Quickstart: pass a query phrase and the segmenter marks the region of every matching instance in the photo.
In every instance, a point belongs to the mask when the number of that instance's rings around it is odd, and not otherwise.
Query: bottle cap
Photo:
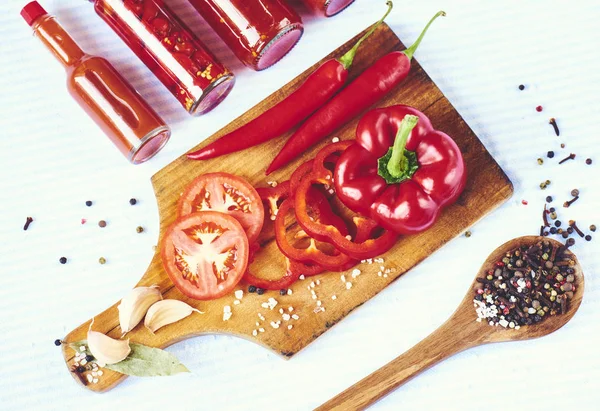
[[[24,7],[21,11],[21,15],[27,23],[28,25],[32,26],[35,20],[42,16],[47,14],[46,10],[36,1],[32,1]]]

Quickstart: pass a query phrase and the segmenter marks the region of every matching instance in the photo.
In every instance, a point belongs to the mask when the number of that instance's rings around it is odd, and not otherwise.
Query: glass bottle
[[[327,17],[330,17],[340,12],[350,5],[355,0],[300,0],[314,13],[323,15]]]
[[[276,63],[294,47],[303,34],[303,26],[300,16],[282,0],[189,0],[207,22],[242,62],[255,70],[263,70]]]
[[[160,0],[88,0],[94,3],[94,10],[121,38],[142,61],[172,93],[191,115],[201,115],[216,107],[230,92],[235,82],[235,76],[223,65],[217,59],[181,20]]]
[[[32,28],[34,33],[53,54],[64,67],[68,76],[67,86],[69,93],[104,132],[131,163],[138,164],[148,160],[166,144],[171,134],[170,129],[159,116],[137,92],[116,70],[108,61],[103,58],[86,54],[60,25],[54,17],[49,14],[34,0],[22,9],[21,15]]]

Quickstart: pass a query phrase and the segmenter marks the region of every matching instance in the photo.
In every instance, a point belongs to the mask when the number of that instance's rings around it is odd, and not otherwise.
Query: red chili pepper
[[[390,231],[383,230],[371,219],[356,215],[352,219],[353,229],[349,230],[355,234],[353,236],[342,231],[334,224],[330,224],[311,217],[311,191],[315,189],[314,185],[328,186],[333,183],[332,178],[333,173],[325,166],[325,162],[335,153],[344,151],[348,147],[354,143],[350,141],[345,141],[325,146],[317,155],[313,164],[313,171],[303,178],[295,192],[294,201],[294,206],[297,220],[300,225],[309,235],[317,240],[327,242],[334,245],[339,251],[356,259],[365,259],[377,256],[389,250],[395,243],[397,235]],[[325,209],[325,204],[321,204],[321,210]]]
[[[466,181],[466,170],[460,150],[456,144],[448,135],[435,130],[426,116],[412,107],[399,105],[370,111],[361,120],[358,126],[356,143],[348,148],[340,157],[335,170],[335,186],[338,197],[351,210],[370,217],[383,227],[399,234],[410,234],[420,232],[430,227],[435,221],[442,207],[454,202],[462,192]]]
[[[331,134],[337,129],[381,99],[403,80],[408,76],[412,57],[430,25],[439,15],[444,16],[446,12],[440,11],[430,20],[417,40],[412,46],[401,52],[396,51],[385,55],[368,68],[350,84],[311,116],[307,121],[302,124],[290,138],[280,152],[266,170],[267,175],[287,164],[305,151],[310,147]]]
[[[334,59],[328,60],[313,72],[298,89],[271,108],[248,123],[222,137],[209,145],[186,155],[190,160],[203,160],[242,150],[262,143],[277,137],[290,130],[304,120],[334,96],[345,84],[348,76],[348,72],[358,48],[363,41],[372,34],[392,10],[392,1],[387,1],[388,10],[381,20],[374,24],[370,30],[345,54],[338,60]]]

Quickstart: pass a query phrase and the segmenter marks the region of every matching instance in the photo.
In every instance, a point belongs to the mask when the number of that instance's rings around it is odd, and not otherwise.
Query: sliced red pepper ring
[[[312,172],[314,160],[309,160],[297,168],[292,174],[290,178],[290,193],[294,193],[297,189],[301,180],[307,175]]]
[[[294,202],[296,218],[301,227],[312,237],[318,240],[331,243],[344,254],[356,259],[363,259],[372,258],[388,251],[396,242],[397,234],[381,229],[373,220],[356,215],[352,220],[355,228],[355,239],[350,238],[336,226],[316,219],[310,215],[311,209],[311,194],[317,185],[324,186],[330,190],[333,183],[333,172],[326,167],[326,159],[332,155],[341,152],[353,144],[350,140],[325,146],[317,155],[313,167],[313,172],[307,175],[301,180],[295,193]],[[320,208],[323,209],[325,205],[321,204]],[[331,213],[335,214],[332,209]]]
[[[274,221],[277,215],[280,204],[290,195],[290,180],[283,182],[274,187],[265,187],[255,188],[262,201],[265,209],[265,221]]]
[[[282,203],[280,211],[275,222],[275,234],[278,247],[282,253],[293,260],[306,263],[315,263],[329,270],[339,270],[340,267],[349,263],[352,259],[348,256],[340,252],[329,243],[318,243],[304,232],[296,230],[294,240],[290,240],[290,233],[294,231],[286,230],[286,219],[291,212],[294,216],[294,204],[293,199],[289,198]],[[344,229],[330,222],[326,222],[339,229]],[[314,219],[321,221],[321,217],[318,216]]]
[[[303,272],[301,265],[295,265],[294,269],[290,268],[294,265],[286,258],[287,269],[282,277],[276,280],[260,278],[251,273],[249,267],[246,271],[243,278],[248,284],[267,290],[280,290],[289,288],[299,277]]]

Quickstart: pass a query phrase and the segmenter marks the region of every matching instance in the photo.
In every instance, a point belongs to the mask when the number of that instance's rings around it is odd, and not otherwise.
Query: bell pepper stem
[[[357,51],[362,42],[368,38],[382,23],[385,19],[390,13],[393,7],[393,4],[391,0],[386,2],[388,9],[384,16],[380,20],[373,24],[370,30],[366,34],[362,36],[354,46],[338,60],[344,67],[347,71],[352,64]]]
[[[408,166],[408,162],[406,160],[405,149],[408,138],[414,128],[417,124],[419,117],[412,115],[406,115],[400,124],[398,132],[395,138],[391,157],[387,165],[387,169],[391,176],[398,178],[405,172]]]
[[[432,23],[440,16],[446,16],[446,12],[442,11],[437,12],[425,27],[418,38],[417,39],[412,45],[403,52],[409,59],[410,60],[413,56],[429,28]]]

